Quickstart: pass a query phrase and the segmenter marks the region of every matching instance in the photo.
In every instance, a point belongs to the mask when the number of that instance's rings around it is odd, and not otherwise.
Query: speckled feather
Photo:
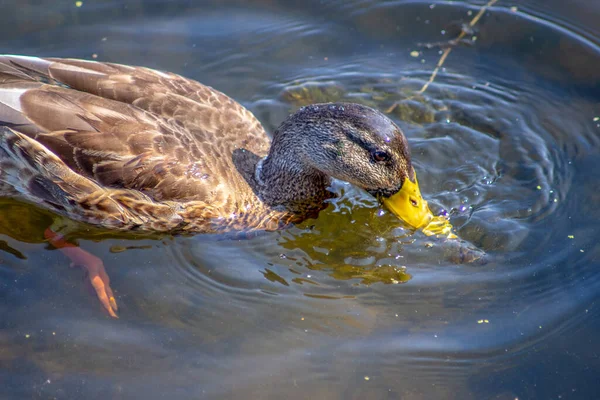
[[[75,219],[116,229],[131,230],[213,232],[222,230],[255,228],[275,229],[295,219],[288,213],[267,209],[240,175],[232,159],[233,152],[241,148],[261,157],[267,154],[270,141],[257,119],[238,103],[216,90],[180,76],[144,68],[78,60],[46,59],[3,55],[0,59],[0,125],[4,125],[0,131],[0,195],[23,198]]]
[[[277,229],[316,215],[326,206],[325,200],[333,196],[328,189],[332,177],[350,182],[377,196],[390,196],[401,188],[405,179],[414,179],[407,141],[399,128],[383,114],[366,106],[345,103],[312,105],[301,109],[288,117],[274,133],[272,144],[256,118],[238,103],[216,90],[180,76],[144,68],[88,61],[0,55],[0,195],[28,200],[74,219],[115,229],[167,232],[217,232]],[[373,154],[385,154],[383,158],[375,159]]]

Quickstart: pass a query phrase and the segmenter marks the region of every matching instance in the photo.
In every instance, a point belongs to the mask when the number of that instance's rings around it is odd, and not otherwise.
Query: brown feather
[[[35,201],[41,200],[56,211],[78,219],[121,229],[129,228],[171,230],[216,230],[216,220],[234,213],[238,205],[251,202],[258,213],[264,208],[246,181],[239,176],[231,157],[234,150],[241,147],[261,157],[267,154],[269,140],[259,122],[238,103],[211,88],[179,76],[143,68],[76,60],[48,59],[8,56],[0,56],[0,125],[14,126],[14,130],[4,130],[1,134],[4,141],[17,136],[21,142],[31,146],[29,156],[17,155],[18,149],[0,158],[7,166],[10,158],[12,170],[30,171],[29,186],[17,189],[20,196]],[[9,180],[5,173],[0,179],[0,193],[14,194],[14,177]],[[51,158],[62,179],[48,174],[46,158]],[[184,214],[193,209],[193,220]],[[61,197],[70,205],[58,204]],[[17,101],[18,107],[9,106]]]
[[[78,220],[122,230],[209,232],[254,229],[276,229],[315,215],[326,206],[325,200],[331,197],[328,187],[331,176],[353,183],[371,192],[389,196],[399,190],[406,178],[414,177],[406,139],[398,127],[384,115],[370,108],[356,104],[318,105],[302,108],[286,119],[275,133],[272,144],[257,119],[237,102],[212,88],[174,74],[138,67],[78,60],[9,56],[0,56],[0,195],[23,198]],[[386,163],[374,162],[370,155],[374,149],[384,149],[389,156]]]

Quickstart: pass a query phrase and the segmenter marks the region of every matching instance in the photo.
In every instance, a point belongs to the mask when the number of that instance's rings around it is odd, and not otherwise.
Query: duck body
[[[297,217],[289,213],[276,211],[265,205],[250,187],[257,161],[267,155],[270,139],[254,116],[234,100],[211,88],[179,76],[143,68],[76,60],[49,59],[15,56],[2,56],[0,63],[0,195],[28,200],[74,219],[118,230],[210,232],[246,228],[274,229]]]
[[[416,182],[406,139],[397,126],[382,114],[368,107],[354,104],[328,104],[308,106],[291,115],[274,133],[272,143],[258,120],[240,104],[217,90],[178,75],[145,68],[80,60],[0,55],[0,195],[29,201],[70,218],[112,229],[163,232],[220,232],[251,230],[274,230],[316,215],[333,195],[327,190],[332,176],[353,183],[378,196],[388,197],[399,191],[407,181]],[[420,208],[428,208],[416,187]]]
[[[347,181],[365,190],[377,198],[392,212],[414,228],[426,227],[433,218],[425,200],[421,196],[405,136],[389,118],[372,108],[350,103],[318,104],[301,108],[283,121],[270,140],[259,122],[249,111],[227,96],[209,87],[177,75],[140,67],[78,60],[0,55],[0,196],[28,201],[72,219],[115,230],[169,233],[223,233],[278,229],[317,215],[333,195],[328,189],[331,178]],[[70,242],[50,227],[43,232],[46,240],[70,259],[72,264],[83,267],[102,305],[111,317],[117,317],[118,306],[102,260]]]

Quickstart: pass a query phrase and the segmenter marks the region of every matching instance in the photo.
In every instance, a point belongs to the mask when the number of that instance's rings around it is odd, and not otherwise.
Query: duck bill
[[[414,183],[407,178],[404,182],[402,187],[398,192],[387,198],[382,199],[384,206],[407,224],[416,229],[426,226],[434,218],[428,206],[427,201],[422,198],[417,179],[415,174],[415,179]]]

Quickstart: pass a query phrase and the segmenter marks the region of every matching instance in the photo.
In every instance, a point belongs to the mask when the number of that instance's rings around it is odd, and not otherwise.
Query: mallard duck
[[[0,56],[0,195],[29,201],[70,218],[112,229],[177,233],[258,230],[275,230],[317,215],[332,195],[328,188],[333,177],[356,185],[376,197],[393,213],[415,229],[431,222],[432,214],[421,195],[406,139],[400,128],[382,113],[364,105],[345,103],[315,104],[301,108],[287,118],[275,131],[271,141],[257,119],[241,105],[219,91],[178,75],[146,68],[71,59]],[[113,316],[116,306],[103,270],[94,270],[101,262],[47,230],[48,239],[78,263],[97,265],[89,268],[91,278],[100,278],[106,288],[95,287],[105,307]]]

